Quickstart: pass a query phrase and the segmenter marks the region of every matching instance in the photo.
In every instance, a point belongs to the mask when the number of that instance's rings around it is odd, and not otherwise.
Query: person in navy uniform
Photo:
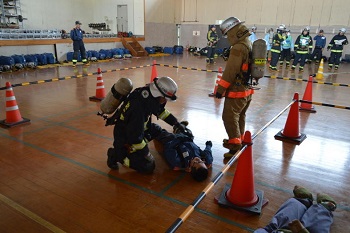
[[[212,142],[208,140],[205,144],[205,148],[203,151],[193,140],[194,138],[191,131],[187,128],[188,122],[180,122],[187,127],[184,132],[178,130],[174,130],[174,133],[169,133],[166,129],[161,129],[161,133],[156,136],[154,141],[158,141],[162,144],[162,148],[159,152],[165,159],[169,165],[173,170],[183,170],[190,173],[194,180],[199,181],[199,182],[205,180],[208,176],[208,169],[211,168],[213,160],[212,151]]]
[[[315,43],[315,47],[310,60],[314,60],[315,59],[315,63],[317,64],[321,61],[322,55],[322,53],[326,45],[326,37],[324,35],[324,31],[321,29],[318,34],[314,38]],[[316,60],[315,57],[315,55],[316,56]]]
[[[86,53],[85,44],[84,46],[83,37],[84,31],[80,28],[81,24],[80,20],[75,22],[75,27],[71,30],[70,35],[71,40],[72,38],[73,44],[73,48],[74,52],[72,61],[73,63],[73,67],[75,67],[78,60],[79,53],[81,54],[82,62],[86,65],[88,65],[89,64],[87,60]]]

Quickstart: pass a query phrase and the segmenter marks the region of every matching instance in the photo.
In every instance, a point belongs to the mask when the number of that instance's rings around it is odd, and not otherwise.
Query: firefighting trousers
[[[276,68],[276,66],[279,60],[280,54],[281,53],[271,52],[271,55],[270,68]]]
[[[330,65],[328,66],[333,66],[334,63],[336,65],[334,66],[339,66],[340,62],[340,59],[342,55],[342,52],[331,52],[330,58],[328,64]]]
[[[207,49],[207,58],[209,59],[213,59],[214,58],[215,50],[215,46],[208,46]]]
[[[130,154],[129,147],[131,143],[128,140],[128,135],[126,135],[126,126],[121,124],[117,122],[114,128],[114,140],[113,144],[118,162],[119,162],[130,168],[140,172],[151,172],[154,168],[154,161],[150,159],[150,156],[148,146],[146,146],[142,149],[131,153]],[[144,133],[144,138],[148,141],[150,141],[161,132],[162,128],[159,125],[152,123],[148,129]]]
[[[304,67],[305,63],[306,60],[309,55],[306,53],[307,54],[302,54],[297,52],[296,51],[295,56],[293,63],[294,68],[298,63],[299,61],[299,66],[302,67]]]
[[[252,95],[242,98],[225,98],[224,106],[223,110],[222,119],[229,139],[237,138],[241,138],[242,134],[243,136],[245,132],[245,126],[246,112],[250,104],[252,99]]]

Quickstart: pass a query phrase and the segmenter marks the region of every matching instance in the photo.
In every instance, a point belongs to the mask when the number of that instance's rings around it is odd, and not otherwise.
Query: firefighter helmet
[[[226,19],[220,26],[221,31],[224,36],[226,35],[229,30],[238,25],[242,23],[244,23],[244,21],[240,21],[238,18],[234,17],[229,17],[231,18]]]
[[[177,96],[175,95],[177,91],[178,87],[175,81],[169,77],[162,77],[158,78],[155,78],[153,82],[150,85],[150,91],[153,97],[165,97],[167,100],[174,101],[177,99]]]
[[[343,33],[347,32],[346,31],[346,29],[345,28],[341,28],[339,31]]]
[[[280,24],[278,28],[277,27],[277,31],[285,32],[284,31],[286,30],[286,26],[284,24]]]
[[[303,31],[305,31],[309,32],[310,31],[310,27],[308,26],[304,28]]]

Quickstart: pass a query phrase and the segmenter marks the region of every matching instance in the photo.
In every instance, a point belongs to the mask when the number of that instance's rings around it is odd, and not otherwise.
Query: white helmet
[[[284,24],[280,24],[278,28],[276,29],[279,31],[280,31],[284,32],[286,29],[285,25]]]
[[[164,97],[168,100],[170,101],[174,101],[177,99],[176,92],[178,89],[178,87],[174,80],[169,77],[161,77],[159,78],[155,78],[153,82],[151,83],[150,84],[150,91],[153,97]]]
[[[257,28],[258,27],[254,26],[253,25],[252,30],[257,30]]]
[[[229,17],[231,18],[226,19],[220,26],[221,31],[224,36],[226,35],[229,30],[238,25],[242,23],[244,23],[244,21],[240,21],[238,18],[234,17]]]
[[[346,29],[345,28],[341,28],[339,31],[343,33],[347,32],[346,31]]]

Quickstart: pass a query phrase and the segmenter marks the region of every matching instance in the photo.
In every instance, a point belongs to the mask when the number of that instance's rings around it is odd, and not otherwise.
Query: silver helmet
[[[238,18],[234,17],[229,17],[231,18],[226,19],[220,26],[221,31],[224,36],[226,35],[229,30],[238,25],[242,23],[244,23],[244,21],[240,21]]]
[[[175,95],[178,89],[178,87],[175,81],[169,77],[161,77],[159,78],[155,78],[153,82],[150,85],[150,91],[153,97],[164,97],[168,100],[171,101],[175,101],[177,98],[177,96]]]

